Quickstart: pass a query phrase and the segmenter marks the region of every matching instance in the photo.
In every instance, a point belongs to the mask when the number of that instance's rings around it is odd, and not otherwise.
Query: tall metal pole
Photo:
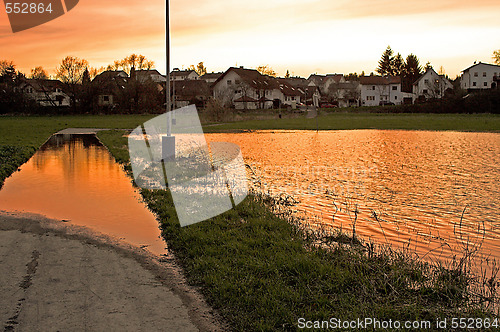
[[[167,79],[166,83],[167,101],[167,112],[171,111],[171,103],[170,98],[171,100],[170,85],[170,34],[169,13],[169,0],[166,0],[166,65]]]
[[[171,134],[171,118],[170,120],[171,114],[170,115],[171,107],[171,103],[170,80],[170,40],[169,7],[169,0],[166,0],[166,69],[167,73],[166,90],[167,108],[168,116],[167,131],[167,135],[170,136]]]
[[[169,14],[169,0],[166,0],[166,72],[167,70],[166,79],[166,90],[167,113],[167,136],[162,136],[162,160],[171,160],[175,159],[175,136],[171,136],[172,128],[171,101],[170,84],[170,37]]]

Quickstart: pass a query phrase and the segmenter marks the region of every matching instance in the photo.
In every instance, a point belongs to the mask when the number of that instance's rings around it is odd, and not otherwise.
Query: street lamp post
[[[175,136],[171,136],[172,129],[171,106],[170,79],[170,35],[169,12],[169,0],[166,0],[166,70],[167,74],[166,75],[167,79],[166,84],[166,93],[167,115],[167,135],[162,137],[162,160],[170,160],[175,159]]]
[[[169,0],[166,0],[166,64],[167,80],[166,84],[167,104],[167,112],[171,112],[171,107],[170,80],[170,34],[169,13]]]

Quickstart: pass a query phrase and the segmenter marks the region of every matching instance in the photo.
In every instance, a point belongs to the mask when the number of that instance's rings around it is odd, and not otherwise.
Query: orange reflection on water
[[[67,220],[74,224],[88,227],[109,235],[120,238],[134,245],[145,246],[153,253],[160,254],[165,252],[165,243],[159,238],[160,233],[156,219],[147,209],[141,199],[140,194],[135,191],[130,179],[95,137],[91,135],[58,135],[52,137],[19,171],[7,179],[0,193],[0,210],[38,213],[54,219]]]
[[[303,215],[319,224],[327,224],[351,232],[357,208],[356,234],[379,243],[387,243],[397,247],[408,246],[422,257],[433,259],[449,258],[461,254],[465,241],[472,245],[481,245],[482,255],[500,259],[500,207],[498,199],[500,195],[500,133],[476,133],[374,130],[352,130],[348,131],[273,131],[227,134],[208,134],[206,140],[231,142],[240,145],[243,156],[252,169],[249,175],[253,180],[253,189],[274,195],[288,193],[300,202],[294,208],[297,215]],[[466,207],[463,220],[460,216]]]

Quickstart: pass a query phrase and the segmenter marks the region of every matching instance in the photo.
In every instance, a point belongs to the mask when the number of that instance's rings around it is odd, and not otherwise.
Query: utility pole
[[[166,66],[167,78],[166,85],[167,107],[167,112],[171,112],[171,106],[170,79],[170,34],[169,13],[169,0],[166,0]]]
[[[162,160],[171,160],[175,159],[175,136],[171,136],[172,130],[172,123],[171,104],[170,81],[170,40],[169,7],[169,0],[166,0],[166,72],[167,70],[166,79],[167,77],[166,84],[167,122],[167,135],[162,137]]]

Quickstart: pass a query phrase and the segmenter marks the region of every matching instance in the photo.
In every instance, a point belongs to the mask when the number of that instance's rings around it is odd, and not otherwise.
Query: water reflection
[[[6,180],[4,187],[0,192],[0,210],[39,213],[51,218],[68,220],[72,223],[89,227],[106,234],[121,238],[130,243],[147,247],[152,252],[158,254],[163,253],[165,245],[159,237],[158,223],[153,215],[145,208],[138,193],[134,190],[131,181],[94,135],[54,135],[19,171]]]
[[[462,251],[464,243],[481,243],[483,255],[500,259],[500,207],[498,203],[500,172],[500,134],[444,132],[361,130],[357,131],[292,132],[288,131],[267,131],[239,134],[207,134],[207,140],[232,142],[240,146],[245,160],[250,166],[254,189],[276,195],[283,192],[290,194],[300,202],[294,207],[297,214],[305,214],[309,219],[350,230],[355,216],[353,211],[358,210],[356,229],[357,234],[380,243],[389,243],[399,246],[408,245],[420,255],[432,259],[452,256]],[[466,207],[463,219],[461,215]]]

